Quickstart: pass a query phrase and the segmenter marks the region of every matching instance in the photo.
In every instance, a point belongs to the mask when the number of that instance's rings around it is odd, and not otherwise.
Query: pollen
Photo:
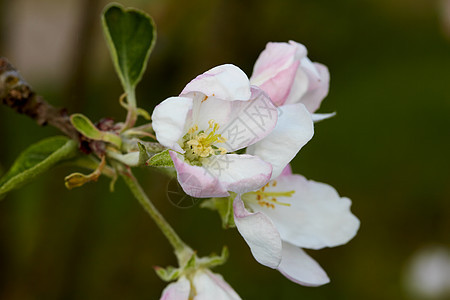
[[[225,143],[226,139],[220,134],[216,132],[220,129],[220,125],[213,120],[209,120],[208,124],[209,126],[206,131],[202,130],[200,132],[197,124],[196,124],[188,130],[188,134],[184,138],[184,147],[183,147],[186,152],[186,157],[191,161],[196,161],[201,158],[205,158],[214,155],[222,155],[227,153],[227,150],[225,148],[216,146],[218,144]]]

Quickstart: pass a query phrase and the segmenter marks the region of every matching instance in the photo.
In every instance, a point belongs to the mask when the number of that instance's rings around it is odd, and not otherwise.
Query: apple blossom
[[[273,166],[272,179],[277,177],[298,152],[313,136],[313,127],[311,121],[319,121],[335,115],[333,114],[313,114],[319,107],[321,102],[328,92],[329,80],[329,75],[327,67],[318,63],[312,63],[307,56],[307,49],[301,44],[291,41],[287,43],[268,43],[265,50],[261,53],[255,64],[253,74],[250,79],[251,83],[258,86],[268,93],[272,100],[279,110],[279,117],[276,127],[269,136],[248,148],[246,153],[257,156]],[[280,147],[280,141],[289,142],[289,147]]]
[[[156,107],[152,115],[153,125],[157,139],[162,145],[168,148],[176,170],[178,179],[184,191],[188,194],[195,197],[223,197],[229,195],[228,191],[240,193],[258,189],[266,184],[270,179],[272,171],[272,166],[258,157],[247,154],[236,154],[235,151],[252,145],[266,136],[273,130],[277,121],[277,109],[263,90],[250,85],[249,79],[242,70],[235,66],[227,64],[216,67],[200,75],[189,83],[178,97],[172,97],[165,100]]]
[[[221,275],[213,273],[208,269],[200,269],[194,272],[196,273],[181,276],[177,281],[168,285],[164,290],[160,299],[161,300],[187,300],[191,299],[196,300],[208,300],[212,299],[219,300],[236,300],[241,299],[237,293],[232,288],[223,278]]]
[[[323,183],[307,180],[303,176],[292,174],[289,165],[279,177],[271,181],[267,185],[256,191],[238,195],[234,201],[234,218],[237,229],[247,242],[255,259],[262,264],[277,269],[290,280],[303,285],[318,286],[329,282],[329,278],[319,264],[308,255],[300,248],[317,249],[332,247],[344,244],[354,237],[359,227],[359,221],[350,211],[351,200],[347,198],[341,198],[333,187]]]
[[[246,154],[254,155],[271,164],[273,169],[271,179],[278,177],[285,168],[301,149],[312,137],[314,133],[313,121],[310,114],[302,103],[296,104],[284,105],[277,108],[279,113],[277,124],[271,133],[263,139],[250,146],[246,150]]]
[[[265,49],[260,55],[257,60],[254,67],[253,73],[250,79],[251,84],[258,86],[268,93],[273,102],[278,106],[296,103],[303,103],[309,112],[313,113],[319,108],[322,101],[328,93],[329,85],[329,73],[327,67],[319,63],[313,63],[307,56],[307,50],[305,46],[299,43],[290,40],[289,43],[268,43]]]

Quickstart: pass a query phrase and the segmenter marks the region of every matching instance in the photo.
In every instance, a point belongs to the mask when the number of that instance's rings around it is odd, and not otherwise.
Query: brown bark
[[[27,82],[23,79],[19,73],[9,62],[6,58],[0,57],[0,102],[11,108],[17,112],[28,116],[36,121],[41,126],[49,124],[57,128],[72,139],[79,141],[81,136],[79,134],[72,125],[66,110],[54,107],[48,103],[40,96],[35,93]]]

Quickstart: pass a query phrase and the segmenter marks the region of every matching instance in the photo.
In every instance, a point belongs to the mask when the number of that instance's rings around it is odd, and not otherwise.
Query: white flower
[[[219,300],[236,300],[241,299],[237,293],[232,288],[223,278],[221,275],[213,273],[208,269],[198,269],[195,273],[188,276],[181,276],[178,281],[170,284],[165,288],[160,299],[161,300],[212,300],[210,299]]]
[[[152,115],[153,125],[158,141],[167,148],[171,149],[170,154],[176,169],[178,179],[184,191],[188,194],[195,197],[221,197],[229,195],[228,191],[240,193],[258,189],[268,182],[271,176],[272,168],[270,164],[255,156],[247,154],[236,154],[235,151],[249,146],[266,137],[274,128],[277,121],[277,110],[267,95],[259,88],[250,86],[249,80],[243,71],[233,65],[223,65],[214,68],[197,77],[186,86],[179,97],[168,98],[156,107]]]
[[[284,276],[297,283],[310,286],[318,286],[329,282],[329,278],[319,264],[304,252],[301,248],[314,249],[320,249],[326,247],[332,247],[344,244],[354,237],[359,227],[359,221],[350,211],[351,200],[347,198],[341,198],[333,187],[325,184],[307,180],[299,175],[293,175],[288,166],[279,177],[271,181],[260,190],[237,196],[234,202],[234,217],[237,228],[248,244],[255,259],[262,264],[279,270]]]

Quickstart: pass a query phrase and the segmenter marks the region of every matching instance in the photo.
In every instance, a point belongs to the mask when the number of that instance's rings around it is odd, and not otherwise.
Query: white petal
[[[195,294],[194,300],[212,300],[210,299],[219,300],[240,300],[241,298],[223,278],[221,275],[213,273],[208,270],[201,270],[197,271],[193,279],[193,283],[196,291],[196,296]]]
[[[315,123],[320,122],[320,121],[334,117],[336,114],[335,112],[333,113],[320,114],[314,113],[312,115],[312,119],[314,122]]]
[[[273,268],[277,268],[281,261],[282,251],[282,244],[279,233],[270,219],[262,213],[249,213],[246,209],[242,200],[238,195],[234,201],[234,218],[237,229],[243,237],[249,246],[253,255],[258,262],[266,266]]]
[[[174,163],[177,174],[177,178],[181,186],[185,193],[193,197],[203,198],[216,197],[225,197],[229,195],[224,186],[220,184],[219,180],[204,168],[199,166],[194,166],[184,161],[184,157],[172,151],[169,151],[171,157]]]
[[[158,141],[164,146],[180,152],[184,152],[178,144],[178,140],[186,133],[185,126],[189,113],[192,108],[192,99],[184,97],[172,97],[165,100],[155,107],[152,117],[152,124]]]
[[[216,146],[225,148],[230,152],[243,148],[260,140],[269,134],[275,126],[278,117],[277,110],[267,95],[260,89],[256,87],[252,87],[252,92],[251,99],[247,101],[228,101],[220,99],[216,97],[210,97],[198,92],[186,94],[193,98],[192,121],[192,126],[196,124],[200,130],[208,131],[209,121],[212,120],[220,126],[216,133],[220,134],[226,139],[226,143],[217,144]]]
[[[316,72],[312,72],[309,70],[304,71],[308,74],[309,79],[309,83],[308,90],[303,96],[301,100],[305,105],[311,113],[315,112],[320,106],[323,99],[327,96],[329,89],[329,85],[330,77],[328,69],[326,66],[318,63],[314,63],[314,68]],[[319,77],[315,77],[318,72]]]
[[[202,160],[203,166],[212,177],[217,178],[221,186],[223,186],[225,190],[241,193],[257,190],[266,184],[270,179],[272,171],[272,166],[268,163],[255,156],[247,155],[228,154],[224,155],[215,155]]]
[[[313,63],[306,57],[302,57],[300,66],[297,71],[292,88],[284,104],[303,103],[312,114],[314,112],[319,108],[322,101],[328,94],[330,77],[328,69],[326,66],[319,63]]]
[[[190,289],[190,282],[183,276],[176,282],[170,284],[164,289],[161,297],[160,300],[187,300],[189,299]]]
[[[117,152],[109,151],[107,151],[109,157],[113,158],[129,166],[137,166],[139,163],[140,152],[132,152],[125,154],[121,154]]]
[[[249,100],[251,93],[249,80],[246,74],[239,68],[231,64],[226,64],[215,67],[204,73],[198,76],[186,85],[180,95],[184,95],[193,92],[200,92],[208,96],[214,96],[221,99],[230,101],[239,100]]]
[[[302,175],[288,175],[275,178],[276,186],[269,184],[265,191],[268,192],[284,192],[293,190],[296,192],[290,197],[277,197],[278,201],[290,204],[290,206],[276,205],[274,209],[265,207],[252,203],[247,203],[254,211],[258,211],[267,215],[273,222],[277,228],[283,240],[295,245],[303,248],[318,249],[325,247],[332,247],[345,244],[355,236],[360,224],[359,220],[351,213],[350,209],[351,203],[350,199],[344,197],[340,197],[334,188],[326,184],[306,180]]]
[[[222,127],[233,119],[235,116],[232,115],[236,112],[232,109],[244,101],[229,101],[220,99],[216,97],[211,96],[207,96],[200,92],[192,92],[186,95],[192,97],[193,101],[192,118],[192,124],[189,126],[197,125],[200,131],[201,130],[207,131],[209,127],[209,121],[212,120],[218,124]]]
[[[230,151],[235,151],[255,143],[264,138],[272,132],[276,125],[278,118],[277,108],[273,104],[270,99],[264,91],[256,87],[252,87],[252,91],[251,100],[244,102],[241,101],[232,103],[231,118],[219,131],[226,140],[225,146],[222,146]]]
[[[289,94],[284,103],[284,105],[290,104],[299,103],[308,90],[309,82],[310,84],[309,79],[307,73],[300,67],[299,67],[296,74]]]
[[[308,255],[302,249],[285,242],[283,242],[282,259],[278,269],[283,275],[292,281],[305,286],[319,286],[330,282],[330,280],[325,272],[317,262]]]
[[[247,148],[247,153],[258,156],[265,161],[273,165],[272,179],[278,177],[286,166],[296,155],[305,144],[312,138],[314,131],[312,119],[310,114],[302,103],[287,105],[279,107],[279,117],[275,129],[266,138]]]
[[[307,57],[303,57],[301,60],[301,66],[302,68],[310,73],[312,78],[316,79],[320,79],[322,77],[318,69],[317,71],[317,65],[319,65],[318,63],[314,63]]]

